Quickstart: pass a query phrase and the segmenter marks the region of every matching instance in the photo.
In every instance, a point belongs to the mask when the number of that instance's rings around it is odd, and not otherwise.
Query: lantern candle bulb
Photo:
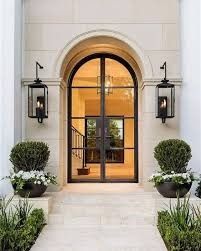
[[[36,110],[36,117],[39,118],[40,116],[40,102],[38,100]]]
[[[45,116],[45,112],[44,105],[43,101],[41,97],[36,98],[38,99],[37,102],[36,113],[36,117],[37,117],[39,122],[42,123],[43,119]]]
[[[167,105],[165,98],[161,103],[161,108],[166,108],[166,104]]]

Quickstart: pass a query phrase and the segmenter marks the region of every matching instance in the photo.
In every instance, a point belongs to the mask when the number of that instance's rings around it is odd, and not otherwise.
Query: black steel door
[[[96,54],[89,56],[80,62],[79,62],[72,73],[69,81],[68,110],[69,121],[68,132],[69,137],[68,142],[69,151],[68,154],[69,175],[68,180],[70,182],[138,182],[138,150],[137,113],[138,106],[137,102],[137,81],[133,70],[128,63],[121,58],[117,56],[109,54]],[[74,116],[72,113],[73,108],[72,91],[77,88],[93,90],[96,88],[100,101],[100,109],[99,116],[92,114],[85,114],[85,116]],[[99,59],[100,67],[99,86],[73,86],[73,79],[77,71],[85,63],[95,58]],[[116,61],[124,66],[132,76],[132,84],[119,86],[118,82],[112,86],[107,86],[106,79],[107,75],[106,73],[107,61],[109,59]],[[96,164],[100,166],[100,175],[94,178],[90,178],[90,174],[81,177],[73,175],[73,163],[71,155],[76,150],[80,151],[84,162],[82,167],[92,166]],[[117,114],[118,109],[114,106],[113,109],[115,110],[113,115],[111,104],[120,97],[121,92],[124,96],[127,91],[133,101],[132,112],[123,114],[121,112]],[[126,164],[125,156],[131,156],[132,153],[133,155],[130,162],[131,170],[133,167],[133,175],[127,177],[123,175],[116,178],[115,176],[111,174],[113,169],[115,170],[115,165]],[[71,128],[74,127],[73,120],[82,120],[85,119],[85,133],[80,133],[82,136],[81,145],[74,146],[72,132]],[[132,128],[133,132],[132,136],[133,138],[131,145],[125,145],[125,133],[129,132],[129,128]],[[117,93],[115,98],[108,98],[111,90],[110,89]],[[124,124],[128,124],[128,128],[125,132]]]

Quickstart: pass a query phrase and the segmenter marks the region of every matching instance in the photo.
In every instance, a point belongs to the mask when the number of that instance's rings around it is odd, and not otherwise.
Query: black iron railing
[[[86,167],[85,154],[85,136],[81,133],[74,127],[72,125],[72,154],[76,157],[82,161],[82,168]]]

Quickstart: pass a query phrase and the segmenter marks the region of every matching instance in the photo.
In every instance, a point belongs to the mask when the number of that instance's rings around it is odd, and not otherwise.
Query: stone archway
[[[148,57],[143,50],[137,43],[121,33],[108,30],[99,30],[91,31],[81,34],[74,39],[69,42],[60,52],[55,63],[54,71],[55,75],[59,77],[64,78],[66,67],[72,60],[80,54],[89,49],[93,50],[93,53],[98,52],[97,50],[102,48],[103,50],[107,50],[114,49],[119,50],[119,53],[124,53],[135,61],[137,66],[139,67],[140,72],[143,79],[148,79],[153,77],[153,71],[152,66]]]
[[[112,53],[117,55],[125,59],[133,68],[135,70],[139,85],[139,121],[138,119],[139,127],[139,133],[138,131],[139,139],[139,180],[140,184],[144,180],[143,175],[142,150],[142,144],[143,140],[142,136],[142,102],[141,87],[144,79],[148,79],[152,78],[152,67],[148,58],[143,51],[135,42],[130,40],[126,37],[119,33],[111,31],[105,30],[101,30],[97,31],[92,31],[81,35],[77,37],[72,41],[65,46],[65,47],[60,53],[55,64],[55,71],[57,76],[62,80],[63,92],[61,93],[61,97],[63,105],[62,109],[63,113],[63,122],[64,124],[63,129],[64,139],[63,150],[62,150],[64,162],[63,169],[63,183],[66,184],[67,176],[67,155],[64,149],[67,149],[67,141],[66,143],[67,133],[67,97],[66,84],[70,73],[75,64],[84,57],[91,54],[96,53]]]

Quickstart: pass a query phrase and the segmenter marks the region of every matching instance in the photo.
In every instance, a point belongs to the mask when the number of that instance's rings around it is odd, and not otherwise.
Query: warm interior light
[[[161,103],[161,108],[166,108],[167,104],[166,100],[164,99]]]
[[[106,87],[110,87],[111,83],[110,84],[110,80],[107,80],[106,85]]]
[[[41,102],[37,101],[37,107],[40,107],[40,103]]]

